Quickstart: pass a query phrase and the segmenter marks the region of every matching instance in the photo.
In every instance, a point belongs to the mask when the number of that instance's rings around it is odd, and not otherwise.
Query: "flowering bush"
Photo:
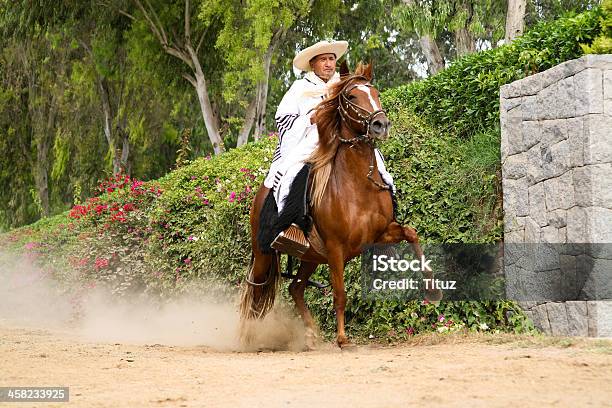
[[[146,183],[121,174],[101,182],[97,189],[99,196],[91,198],[83,205],[76,205],[68,212],[68,218],[73,220],[79,233],[79,244],[74,247],[69,258],[70,265],[76,273],[78,280],[86,286],[90,286],[96,282],[104,283],[115,293],[120,295],[125,294],[134,289],[142,289],[146,287],[146,277],[151,272],[144,260],[148,245],[148,236],[152,230],[148,220],[148,213],[162,192],[158,183]]]
[[[147,258],[161,274],[150,284],[167,289],[173,285],[204,276],[213,281],[230,282],[232,288],[242,279],[250,250],[249,210],[252,199],[268,171],[269,161],[277,141],[274,136],[230,151],[218,157],[196,160],[190,165],[180,169],[159,180],[165,191],[151,214],[150,224],[155,237],[151,243],[151,251],[163,256]]]

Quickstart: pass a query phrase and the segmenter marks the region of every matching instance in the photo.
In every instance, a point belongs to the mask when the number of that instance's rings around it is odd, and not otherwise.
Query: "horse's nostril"
[[[388,121],[375,120],[372,124],[371,127],[373,131],[377,133],[381,133],[385,131],[388,125]]]

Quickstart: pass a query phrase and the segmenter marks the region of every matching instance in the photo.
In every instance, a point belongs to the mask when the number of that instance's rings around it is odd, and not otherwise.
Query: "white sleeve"
[[[279,134],[279,143],[281,146],[281,150],[286,151],[285,147],[290,148],[298,144],[311,126],[317,126],[310,123],[311,111],[302,114],[299,110],[298,101],[303,91],[303,85],[300,81],[296,81],[283,97],[275,115],[275,120]]]

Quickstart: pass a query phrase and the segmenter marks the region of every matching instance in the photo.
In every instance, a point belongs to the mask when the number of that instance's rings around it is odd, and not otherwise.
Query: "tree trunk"
[[[38,163],[37,164],[37,185],[44,217],[48,217],[50,213],[49,186],[48,179],[50,163],[49,152],[55,136],[55,128],[59,105],[58,97],[54,94],[51,99],[47,115],[46,125],[38,137],[37,146],[38,149],[37,154]],[[56,91],[60,93],[63,91]]]
[[[187,43],[186,49],[192,64],[193,71],[195,79],[192,83],[195,87],[206,129],[214,151],[215,155],[223,153],[225,151],[225,147],[219,131],[216,118],[210,100],[207,89],[206,79],[199,61],[199,58],[191,45]]]
[[[267,133],[265,117],[266,111],[269,78],[272,55],[276,44],[272,43],[269,47],[264,56],[263,64],[264,72],[264,76],[261,81],[259,81],[257,89],[256,104],[256,110],[254,136],[255,140],[258,140],[263,134]]]
[[[162,25],[159,17],[148,1],[144,4],[139,0],[134,0],[135,4],[142,13],[151,31],[158,40],[166,53],[175,57],[187,64],[191,69],[193,75],[183,75],[196,89],[204,123],[215,154],[219,154],[225,151],[225,148],[207,90],[206,79],[197,55],[199,47],[204,39],[203,33],[199,40],[192,44],[191,29],[191,8],[189,0],[185,1],[184,22],[184,38],[177,41],[169,41],[164,26]],[[171,31],[174,37],[177,37],[173,27]],[[135,18],[128,13],[123,13],[133,19]]]
[[[35,177],[36,186],[42,209],[42,216],[46,217],[50,215],[49,190],[48,176],[49,170],[49,157],[50,143],[51,141],[49,135],[43,133],[35,136],[36,138],[37,160],[35,168],[36,172]]]
[[[240,133],[238,141],[238,146],[247,142],[250,130],[255,120],[254,139],[259,140],[263,134],[267,133],[265,117],[266,113],[269,79],[272,56],[278,44],[286,36],[287,28],[282,28],[277,31],[273,35],[269,46],[263,58],[263,64],[264,76],[257,84],[254,98],[247,110],[245,117],[245,123]],[[311,0],[309,7],[312,6],[313,1]]]
[[[441,54],[436,42],[434,38],[433,39],[431,35],[427,34],[420,37],[419,42],[427,60],[428,64],[428,70],[430,75],[433,75],[441,71],[445,68],[444,61]]]
[[[130,144],[129,139],[129,134],[123,129],[121,129],[121,134],[123,135],[122,139],[121,164],[122,171],[127,175],[131,175],[131,167],[129,163]]]
[[[256,93],[249,105],[246,111],[245,117],[245,121],[240,131],[237,142],[238,147],[243,145],[247,143],[250,132],[253,126],[254,121],[256,113],[257,101],[257,93]]]
[[[104,119],[104,124],[103,128],[105,137],[112,155],[113,165],[113,174],[116,175],[121,172],[121,156],[115,146],[113,135],[113,114],[109,94],[108,85],[103,78],[98,78],[98,84]]]
[[[461,14],[465,13],[465,20],[460,28],[455,31],[455,44],[457,51],[457,56],[459,57],[476,52],[475,51],[475,41],[474,37],[468,28],[471,24],[473,19],[474,13],[471,1],[464,0],[457,4],[458,9],[457,11]]]
[[[467,28],[462,27],[455,31],[455,44],[457,51],[457,56],[459,57],[470,54],[475,52],[475,41],[473,35],[469,32]]]
[[[49,151],[53,140],[55,119],[57,112],[56,94],[52,94],[50,99],[46,99],[49,95],[47,90],[39,83],[39,68],[35,64],[36,58],[30,54],[35,45],[29,43],[20,51],[21,63],[26,68],[27,76],[27,115],[31,124],[30,128],[32,140],[36,150],[36,161],[31,167],[41,207],[43,217],[49,216],[50,212],[48,172],[49,174]]]
[[[522,35],[524,28],[524,20],[526,9],[526,0],[508,0],[508,5],[506,18],[505,35],[505,43],[508,44],[516,37]]]
[[[41,216],[46,217],[50,215],[49,184],[48,179],[50,163],[49,153],[55,132],[54,128],[57,111],[57,101],[54,94],[49,100],[33,102],[30,99],[29,114],[33,121],[32,132],[32,138],[35,144],[36,150],[36,162],[33,168],[36,187],[42,211]],[[35,89],[38,85],[34,73],[30,78],[29,95],[36,95]],[[45,113],[46,103],[48,108]]]
[[[218,129],[210,100],[208,95],[206,83],[204,75],[196,73],[196,90],[202,114],[207,132],[210,140],[212,144],[215,155],[223,153],[225,148]]]

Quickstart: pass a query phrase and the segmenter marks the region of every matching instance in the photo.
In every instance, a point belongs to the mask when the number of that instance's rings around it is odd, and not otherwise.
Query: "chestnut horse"
[[[327,99],[321,102],[316,109],[316,120],[319,136],[319,145],[309,159],[313,184],[311,199],[311,212],[313,224],[325,249],[318,252],[311,246],[302,258],[298,272],[289,286],[289,290],[306,327],[306,346],[312,349],[317,332],[314,320],[304,301],[304,292],[309,279],[319,264],[328,264],[331,272],[330,278],[333,291],[333,301],[337,322],[337,343],[341,348],[350,344],[345,332],[345,314],[346,296],[344,282],[344,268],[347,261],[361,254],[365,245],[377,243],[397,243],[405,240],[411,244],[417,258],[423,254],[416,231],[408,226],[402,226],[394,220],[392,196],[377,170],[373,142],[377,139],[387,139],[390,122],[380,104],[379,93],[371,84],[373,66],[360,64],[354,74],[350,75],[345,65],[341,69],[341,81],[333,86]],[[263,317],[273,306],[280,277],[279,252],[262,251],[257,238],[261,211],[270,190],[262,185],[255,196],[250,212],[252,259],[249,274],[243,287],[241,303],[241,336],[243,343],[250,338],[248,321]],[[441,299],[441,292],[432,290],[426,296],[432,300]],[[433,277],[432,271],[427,270],[426,277]]]

